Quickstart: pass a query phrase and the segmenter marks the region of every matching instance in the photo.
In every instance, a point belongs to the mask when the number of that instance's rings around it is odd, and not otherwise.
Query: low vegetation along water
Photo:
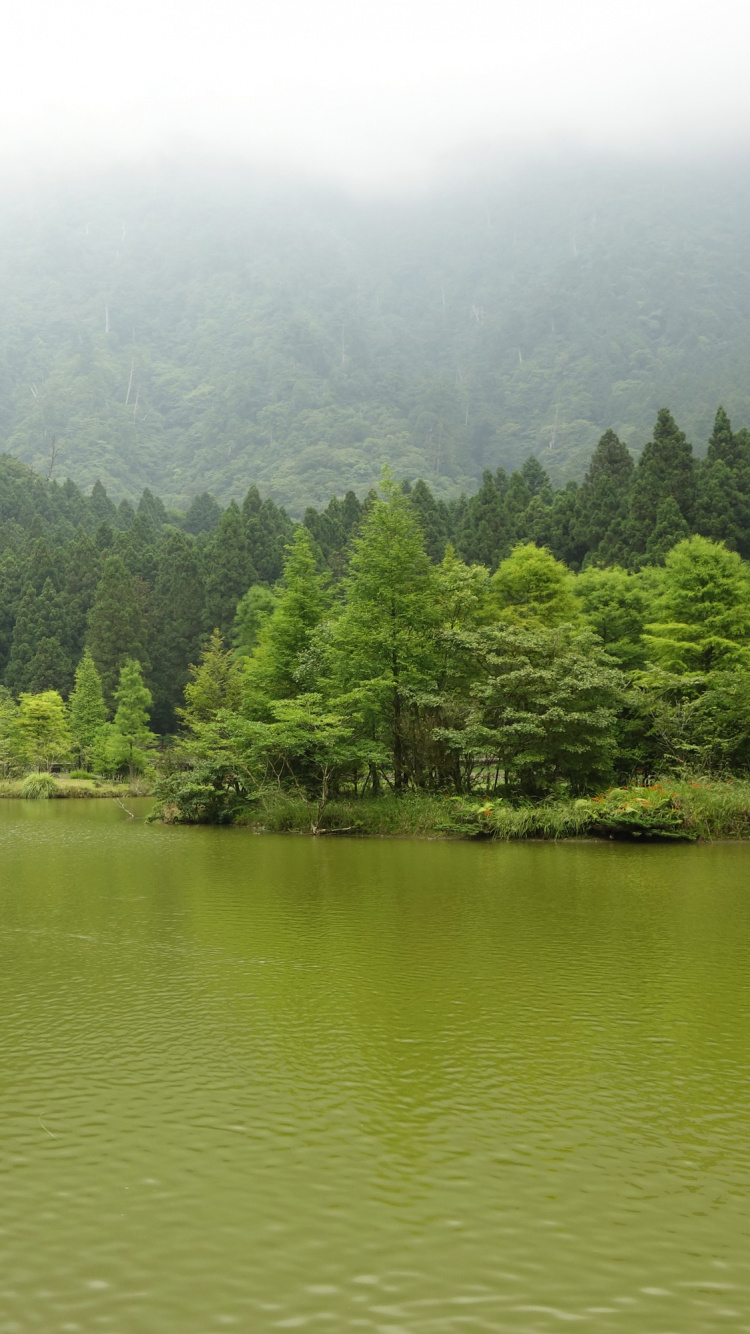
[[[0,994],[4,1019],[1,1098],[0,1332],[51,1331],[196,1334],[302,1328],[435,1334],[463,1330],[550,1332],[565,1327],[678,1334],[750,1327],[750,1081],[749,848],[744,844],[481,843],[256,837],[250,830],[151,826],[109,802],[7,802],[0,803]]]

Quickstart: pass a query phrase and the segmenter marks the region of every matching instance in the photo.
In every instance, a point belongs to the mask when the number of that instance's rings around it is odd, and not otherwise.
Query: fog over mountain
[[[36,0],[11,16],[0,61],[0,446],[44,472],[88,485],[100,476],[114,496],[135,495],[147,484],[179,506],[208,486],[224,501],[256,481],[294,511],[349,487],[364,493],[387,463],[403,476],[424,475],[440,495],[474,489],[484,467],[516,466],[533,452],[558,482],[581,477],[596,439],[610,425],[638,452],[664,402],[702,450],[719,400],[740,424],[750,423],[747,155],[750,91],[744,70],[745,9],[723,0],[707,12],[669,0],[612,10],[581,3],[502,6],[471,0],[463,6],[284,2],[270,9],[134,0],[125,14],[80,0],[64,8]]]

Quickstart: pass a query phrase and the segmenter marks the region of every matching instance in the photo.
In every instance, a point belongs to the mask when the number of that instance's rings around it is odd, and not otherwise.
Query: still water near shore
[[[291,1329],[407,1332],[592,1330],[676,1334],[750,1327],[750,846],[487,845],[258,837],[248,831],[149,827],[108,802],[0,802],[0,1333],[194,1334]]]

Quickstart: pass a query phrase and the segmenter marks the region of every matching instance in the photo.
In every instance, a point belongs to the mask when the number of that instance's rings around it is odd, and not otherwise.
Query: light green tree
[[[218,629],[215,629],[203,651],[198,664],[189,666],[190,678],[185,688],[185,707],[178,712],[184,723],[193,731],[198,724],[212,721],[220,709],[233,710],[239,706],[241,690],[240,676],[234,655],[226,650],[224,641]]]
[[[87,647],[76,670],[74,687],[69,700],[70,725],[75,753],[83,767],[88,767],[92,760],[99,732],[107,720],[107,711],[103,696],[102,683],[91,653]]]
[[[310,646],[313,633],[320,622],[326,608],[326,600],[309,532],[304,526],[298,526],[286,551],[284,569],[274,608],[259,627],[256,647],[243,666],[243,707],[249,716],[266,717],[271,700],[290,698],[304,692],[298,675],[303,658]]]
[[[131,780],[146,767],[148,752],[157,740],[148,725],[152,698],[151,693],[144,683],[140,662],[129,658],[120,669],[119,683],[115,692],[116,712],[111,726],[106,729],[106,755],[112,770],[127,768]]]
[[[53,763],[58,763],[68,758],[71,751],[72,741],[67,710],[62,698],[57,691],[51,690],[36,694],[22,693],[19,699],[19,709],[17,723],[18,753],[26,767],[49,772]]]
[[[750,571],[737,553],[704,537],[695,536],[677,544],[666,557],[660,596],[654,608],[653,621],[647,625],[644,638],[648,662],[677,674],[750,667]]]
[[[560,624],[575,622],[579,615],[579,610],[574,594],[573,577],[564,564],[556,559],[546,548],[529,543],[517,545],[506,560],[502,561],[491,580],[491,589],[502,620],[509,624],[551,628]]]
[[[408,744],[408,715],[419,708],[419,697],[434,691],[439,664],[436,639],[442,619],[436,572],[426,553],[423,535],[415,512],[400,488],[387,479],[383,485],[384,498],[374,498],[352,549],[344,610],[332,627],[331,646],[335,680],[340,693],[348,691],[360,715],[364,737],[381,744],[389,754],[395,792],[404,791],[414,767]],[[373,768],[373,788],[376,784],[376,772]]]

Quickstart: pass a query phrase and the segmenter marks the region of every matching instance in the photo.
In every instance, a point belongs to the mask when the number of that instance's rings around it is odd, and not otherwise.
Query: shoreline
[[[321,815],[314,803],[278,790],[238,807],[219,822],[206,819],[202,811],[187,813],[169,801],[162,801],[143,779],[130,783],[52,775],[54,786],[39,794],[22,791],[25,779],[0,780],[0,799],[31,800],[153,800],[153,807],[145,818],[163,824],[212,824],[216,827],[243,828],[255,834],[286,834],[301,837],[407,839],[429,841],[561,842],[566,841],[627,842],[750,842],[750,780],[734,779],[692,781],[667,779],[644,786],[609,789],[596,797],[563,797],[513,802],[500,796],[484,799],[412,792],[397,796],[333,798]]]

